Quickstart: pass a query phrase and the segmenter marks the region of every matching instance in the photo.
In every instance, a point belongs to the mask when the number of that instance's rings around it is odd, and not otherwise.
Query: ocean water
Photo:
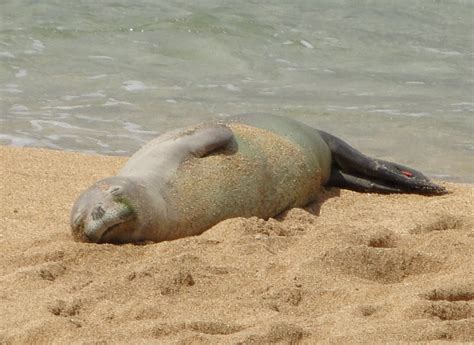
[[[409,0],[391,1],[318,0],[302,1],[216,1],[110,0],[0,0],[0,144],[38,147],[115,155],[130,155],[148,140],[170,129],[214,118],[246,113],[271,113],[292,117],[337,135],[368,154],[412,166],[435,178],[474,183],[474,113],[473,30],[474,6],[472,0],[430,1]]]

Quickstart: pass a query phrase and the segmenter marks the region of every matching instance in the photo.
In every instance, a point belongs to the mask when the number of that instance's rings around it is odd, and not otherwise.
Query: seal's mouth
[[[108,228],[103,232],[101,237],[97,243],[121,243],[121,241],[117,238],[114,235],[122,230],[126,228],[128,228],[124,225],[130,221],[126,220],[124,221],[111,226]]]

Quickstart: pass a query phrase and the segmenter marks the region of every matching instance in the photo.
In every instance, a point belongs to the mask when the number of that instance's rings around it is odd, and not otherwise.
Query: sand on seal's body
[[[178,210],[178,218],[184,231],[190,233],[190,227],[205,228],[209,220],[198,218],[203,214],[211,214],[218,219],[228,219],[236,216],[249,217],[258,213],[265,219],[288,207],[286,203],[290,200],[295,204],[303,204],[320,190],[321,178],[320,170],[312,171],[304,159],[304,155],[299,148],[288,140],[268,131],[236,123],[229,126],[233,132],[244,138],[248,149],[258,147],[257,153],[264,162],[254,159],[249,159],[247,155],[241,153],[242,149],[234,153],[231,148],[229,154],[222,153],[208,156],[204,159],[189,159],[181,164],[176,177],[170,187],[172,198],[176,201],[172,208]],[[262,180],[250,177],[258,173],[265,176],[265,186],[257,184]],[[176,238],[185,237],[178,232],[179,226],[174,233]],[[291,178],[299,175],[299,179]],[[272,174],[265,175],[270,170]]]
[[[309,344],[320,342],[348,343],[430,341],[474,342],[474,234],[473,229],[474,189],[472,185],[445,183],[451,194],[432,198],[415,195],[374,195],[333,189],[323,193],[320,200],[306,209],[292,209],[277,220],[267,220],[236,218],[225,221],[199,236],[143,246],[131,245],[97,245],[73,241],[69,229],[69,211],[78,193],[98,179],[115,174],[125,162],[124,158],[0,146],[1,189],[0,276],[0,343],[157,343],[298,343]]]

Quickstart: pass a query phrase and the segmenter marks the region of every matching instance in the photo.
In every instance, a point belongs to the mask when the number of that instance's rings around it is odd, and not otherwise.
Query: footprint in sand
[[[326,268],[327,271],[334,271],[381,283],[388,284],[397,283],[411,275],[440,271],[441,267],[441,262],[435,258],[420,252],[404,250],[396,248],[373,247],[361,245],[359,246],[352,246],[340,249],[338,248],[328,251],[318,258],[319,264]]]
[[[228,335],[237,333],[247,328],[246,326],[235,324],[230,324],[218,321],[206,321],[200,320],[198,321],[194,321],[182,323],[167,324],[163,323],[153,327],[152,334],[154,338],[160,338],[183,333],[189,330],[192,335],[186,337],[184,342],[194,343],[199,340],[208,339],[202,337],[205,335],[217,336],[222,335]]]
[[[272,310],[279,312],[286,312],[292,308],[300,305],[303,300],[305,293],[301,288],[295,287],[286,287],[275,291],[271,291],[267,293],[262,296],[264,306]]]
[[[467,319],[474,317],[474,284],[459,284],[452,286],[433,289],[420,295],[421,300],[414,304],[408,311],[408,316],[413,319],[432,318],[443,321]]]
[[[242,339],[235,343],[242,344],[299,344],[308,333],[302,328],[296,325],[284,322],[274,322],[265,327],[259,327],[255,329],[250,329],[241,333],[248,333],[242,335]]]
[[[48,304],[47,307],[48,311],[54,315],[59,316],[68,317],[77,315],[82,306],[82,301],[76,299],[66,300],[58,299]]]
[[[412,234],[422,234],[437,231],[459,230],[465,228],[471,221],[466,217],[448,214],[445,214],[440,216],[435,220],[425,224],[419,224],[409,231]]]

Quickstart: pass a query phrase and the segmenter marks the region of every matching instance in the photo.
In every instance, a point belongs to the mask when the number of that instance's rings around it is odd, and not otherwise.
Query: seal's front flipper
[[[187,147],[190,153],[196,157],[201,158],[220,148],[222,148],[229,144],[234,138],[232,130],[224,125],[215,124],[217,125],[194,128],[188,132],[183,133],[181,138],[180,138]]]
[[[447,193],[446,189],[433,183],[421,173],[413,169],[394,163],[382,160],[370,158],[353,148],[343,141],[323,131],[319,131],[320,135],[327,143],[331,151],[333,160],[331,169],[332,173],[327,185],[341,187],[360,191],[386,193],[415,193],[429,195],[438,195]]]
[[[119,174],[123,176],[133,176],[148,171],[152,174],[157,174],[156,171],[164,171],[162,176],[166,176],[166,172],[171,172],[178,168],[181,162],[194,157],[199,158],[203,157],[218,149],[226,147],[229,143],[234,142],[234,136],[231,129],[223,125],[213,123],[185,129],[180,129],[169,132],[151,141],[143,147],[131,157],[125,166],[120,170]],[[135,168],[139,165],[140,169]]]

